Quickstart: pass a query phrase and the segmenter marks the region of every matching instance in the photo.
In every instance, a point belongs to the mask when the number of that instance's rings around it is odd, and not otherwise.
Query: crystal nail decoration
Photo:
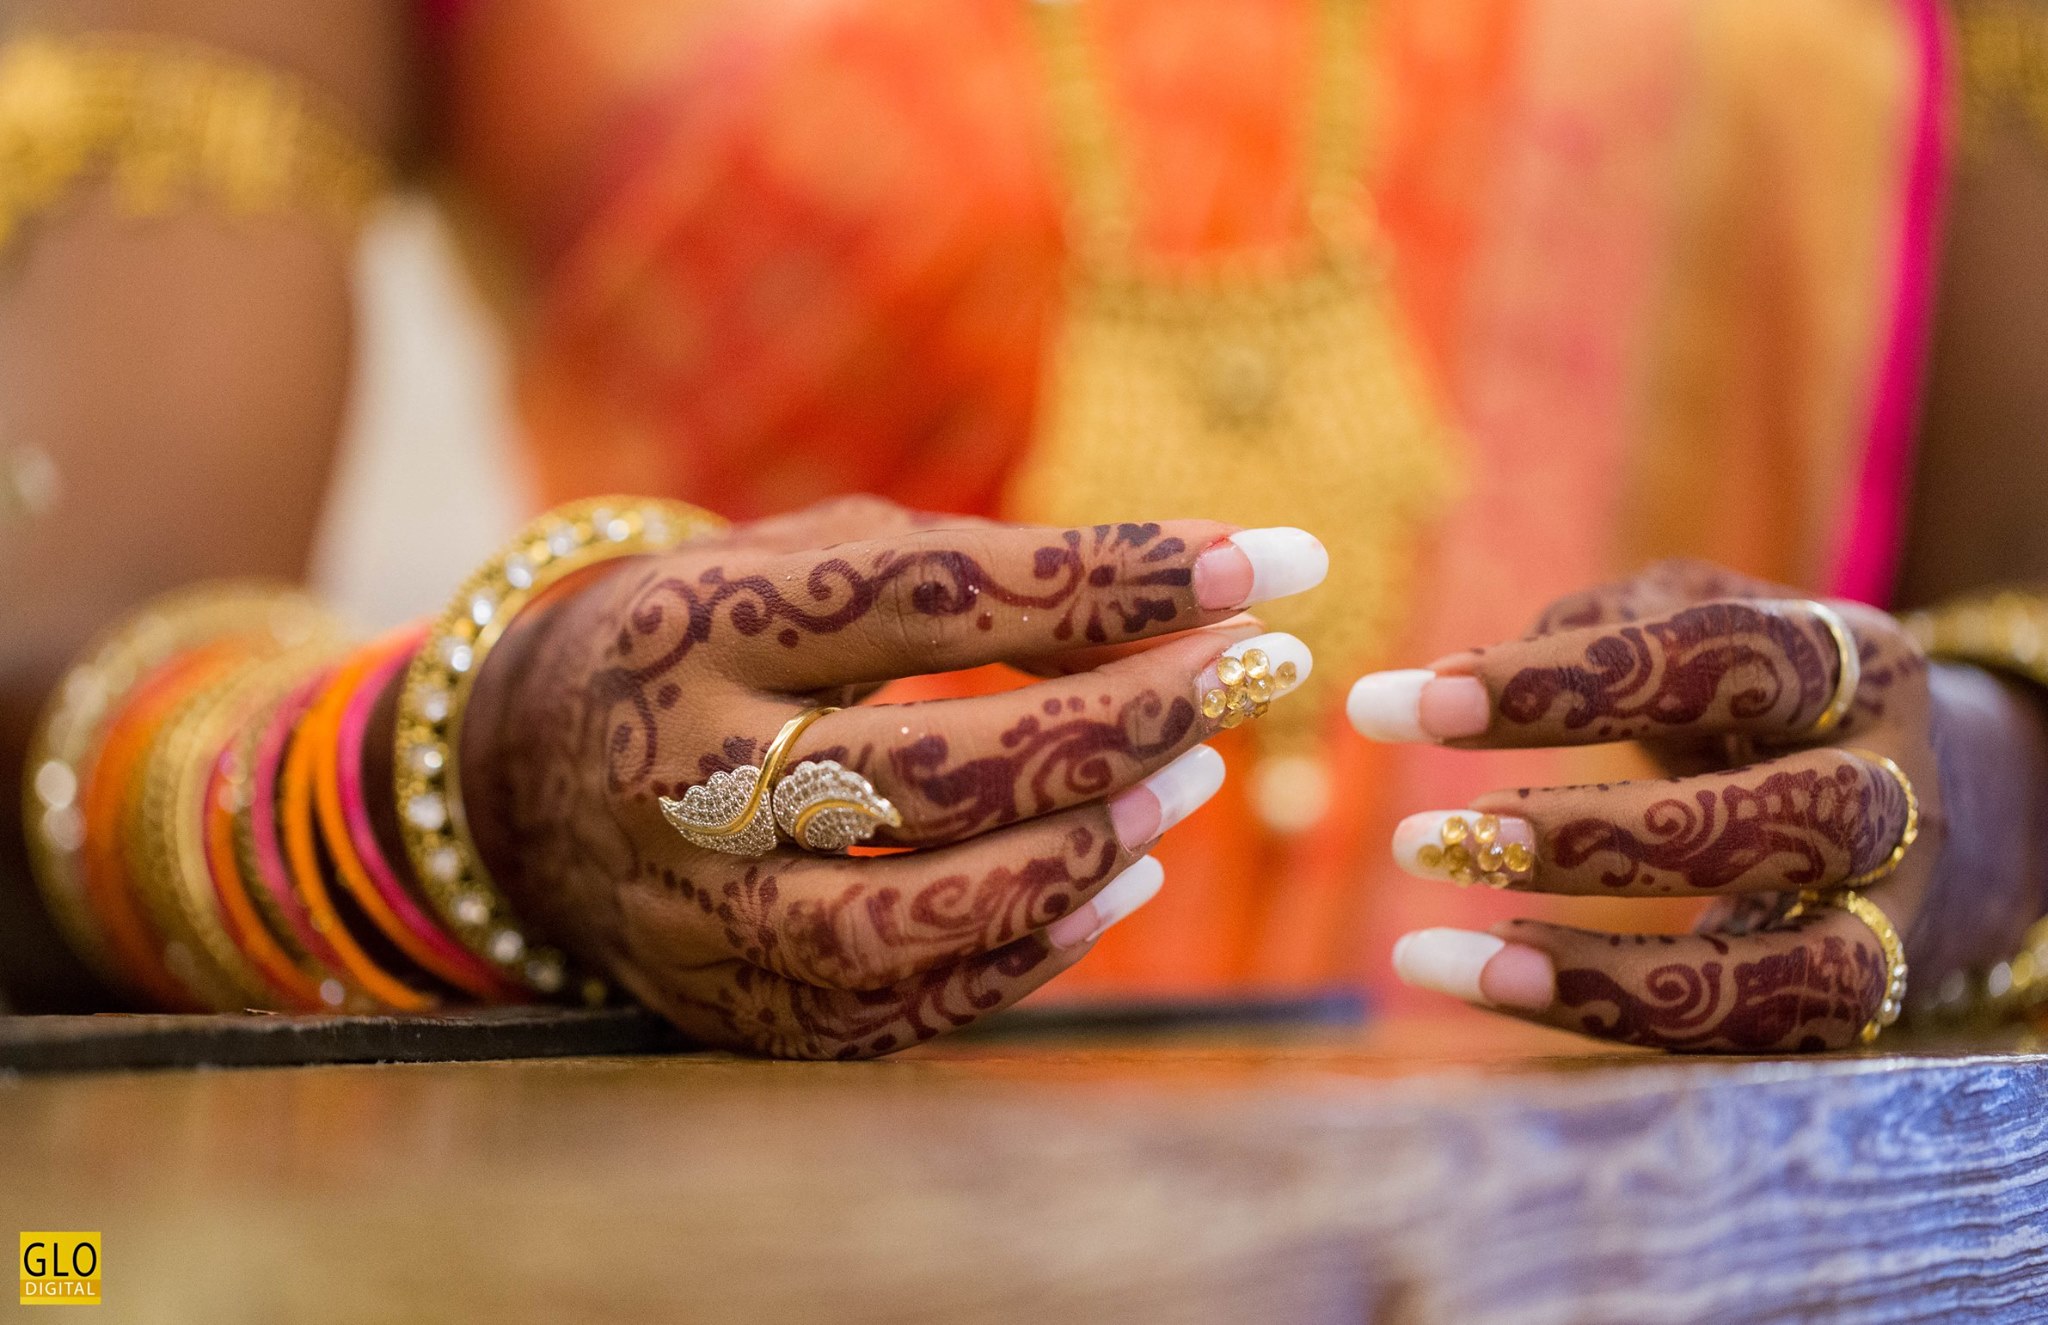
[[[1462,886],[1480,882],[1497,889],[1504,889],[1529,872],[1534,863],[1531,851],[1522,843],[1500,841],[1500,821],[1495,815],[1479,815],[1469,819],[1455,815],[1446,818],[1439,830],[1437,842],[1424,844],[1417,852],[1416,861],[1422,868],[1447,874],[1452,881]]]
[[[1285,661],[1275,666],[1264,650],[1252,647],[1240,657],[1225,655],[1216,663],[1219,686],[1204,693],[1201,705],[1203,714],[1226,728],[1233,728],[1265,714],[1275,698],[1296,683],[1299,673],[1295,662]]]

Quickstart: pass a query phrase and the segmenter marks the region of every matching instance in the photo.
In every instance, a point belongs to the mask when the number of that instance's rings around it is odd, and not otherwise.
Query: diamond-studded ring
[[[661,797],[659,804],[666,819],[685,839],[702,848],[742,856],[761,856],[778,846],[778,831],[801,848],[822,853],[839,853],[871,837],[880,825],[901,826],[900,812],[864,777],[831,759],[807,760],[785,768],[794,742],[810,724],[838,709],[818,706],[787,720],[770,744],[760,764],[720,772],[686,790],[681,798]]]

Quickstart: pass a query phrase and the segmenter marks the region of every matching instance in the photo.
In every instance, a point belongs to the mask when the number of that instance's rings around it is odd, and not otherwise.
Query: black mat
[[[693,1046],[664,1021],[638,1008],[584,1010],[526,1007],[482,1009],[447,1015],[381,1016],[299,1015],[182,1015],[0,1016],[0,1072],[44,1072],[387,1062],[423,1062],[692,1052]],[[1365,1015],[1362,999],[1347,993],[1318,996],[1205,1001],[1170,1000],[1063,1003],[1014,1009],[965,1033],[979,1039],[1099,1034],[1145,1037],[1230,1027],[1271,1030],[1357,1024]]]

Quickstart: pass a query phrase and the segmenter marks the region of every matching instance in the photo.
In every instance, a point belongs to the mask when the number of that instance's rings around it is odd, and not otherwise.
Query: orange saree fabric
[[[1370,164],[1361,178],[1390,243],[1393,291],[1463,448],[1465,495],[1427,537],[1404,640],[1350,668],[1419,660],[1520,630],[1545,599],[1662,554],[1706,555],[1753,573],[1820,588],[1848,531],[1900,310],[1917,137],[1937,89],[1924,48],[1936,35],[1903,0],[1386,0],[1368,37]],[[1047,344],[1061,316],[1061,184],[1041,66],[1021,0],[484,0],[451,26],[443,45],[448,153],[468,204],[490,229],[509,289],[532,463],[549,500],[608,488],[673,493],[744,518],[843,491],[873,491],[922,508],[1003,513],[1006,487],[1030,447]],[[1282,837],[1258,826],[1239,779],[1162,848],[1170,882],[1158,902],[1113,933],[1063,987],[1163,992],[1379,981],[1390,939],[1404,928],[1544,909],[1527,900],[1453,894],[1393,877],[1383,844],[1400,813],[1461,804],[1480,789],[1612,770],[1612,755],[1472,756],[1366,747],[1330,718],[1331,811],[1311,830]],[[1091,0],[1088,14],[1131,161],[1143,243],[1159,253],[1217,254],[1282,238],[1302,226],[1300,133],[1310,8],[1299,0]],[[1628,928],[1643,909],[1548,907]],[[1150,511],[1134,491],[1130,519],[1200,513]]]

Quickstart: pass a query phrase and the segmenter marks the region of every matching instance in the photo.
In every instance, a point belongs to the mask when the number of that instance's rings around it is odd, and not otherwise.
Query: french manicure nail
[[[1549,955],[1527,945],[1510,944],[1494,935],[1449,928],[1435,928],[1409,933],[1397,941],[1392,952],[1396,975],[1407,985],[1442,993],[1482,1006],[1540,1010],[1549,1006],[1555,997],[1555,971]]]
[[[1093,899],[1050,925],[1046,932],[1049,941],[1057,948],[1068,949],[1092,943],[1111,927],[1147,903],[1159,892],[1163,882],[1163,868],[1155,858],[1146,856],[1133,863],[1095,895]]]
[[[1306,644],[1294,635],[1274,631],[1232,644],[1198,677],[1197,690],[1203,714],[1227,729],[1264,714],[1272,701],[1299,687],[1312,673],[1313,658]]]
[[[1403,669],[1367,674],[1354,684],[1347,701],[1347,714],[1356,731],[1372,740],[1389,743],[1450,740],[1483,735],[1491,721],[1491,702],[1483,683],[1470,676],[1443,677],[1428,669]]]
[[[1528,882],[1535,867],[1535,837],[1532,823],[1519,818],[1461,811],[1431,811],[1408,816],[1397,826],[1393,835],[1394,861],[1404,870],[1419,877],[1450,880],[1461,885],[1483,883],[1498,889]]]
[[[1241,530],[1203,550],[1194,563],[1194,589],[1198,604],[1207,611],[1239,608],[1303,592],[1321,583],[1327,574],[1330,557],[1320,541],[1303,529],[1285,527]]]
[[[1150,844],[1209,800],[1220,789],[1226,777],[1222,756],[1208,745],[1197,745],[1132,787],[1112,798],[1108,807],[1115,833],[1125,850],[1137,850]]]

